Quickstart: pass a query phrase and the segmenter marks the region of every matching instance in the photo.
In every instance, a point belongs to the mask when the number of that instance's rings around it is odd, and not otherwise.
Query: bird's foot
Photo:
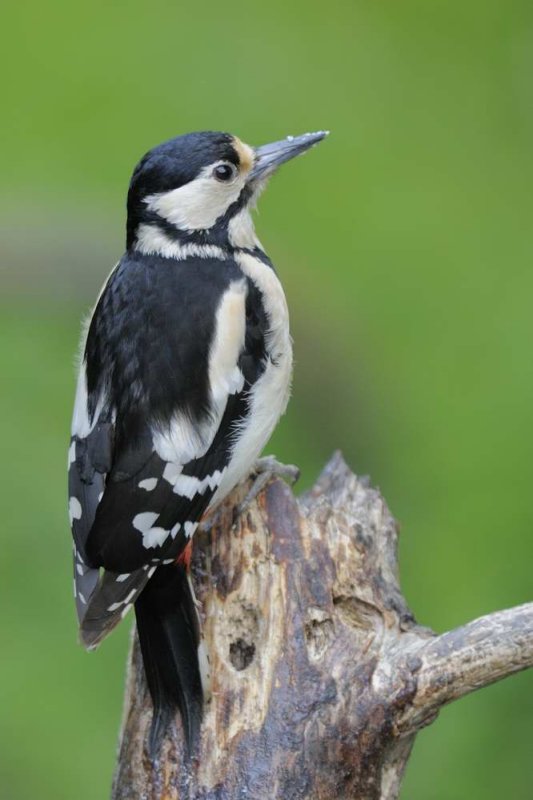
[[[257,497],[272,477],[280,477],[291,486],[295,484],[300,475],[300,471],[298,467],[294,465],[281,463],[273,456],[266,456],[257,459],[252,470],[251,474],[255,476],[251,487],[242,501],[234,509],[234,523],[243,512],[247,510],[250,505]]]

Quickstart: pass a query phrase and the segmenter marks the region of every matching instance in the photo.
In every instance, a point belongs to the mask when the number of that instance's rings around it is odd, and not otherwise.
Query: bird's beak
[[[253,182],[257,179],[261,179],[269,177],[281,164],[301,154],[309,149],[325,138],[330,131],[320,131],[313,133],[307,133],[298,137],[288,136],[286,139],[255,148],[254,153],[255,155],[254,164],[250,173],[248,180]]]

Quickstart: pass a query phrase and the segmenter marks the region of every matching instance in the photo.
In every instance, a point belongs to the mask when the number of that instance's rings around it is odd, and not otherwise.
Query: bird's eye
[[[218,165],[214,167],[213,171],[213,175],[215,179],[221,182],[228,182],[234,178],[237,171],[235,166],[229,163],[224,163]]]

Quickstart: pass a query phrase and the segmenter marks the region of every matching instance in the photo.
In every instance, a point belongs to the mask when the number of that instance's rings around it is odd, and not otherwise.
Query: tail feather
[[[96,576],[95,586],[82,609],[82,614],[80,626],[80,638],[86,648],[93,649],[109,634],[124,617],[146,585],[156,568],[153,566],[139,569],[131,573],[119,574],[106,570],[99,576],[98,570],[91,570]]]
[[[202,716],[203,694],[198,655],[199,638],[198,617],[187,574],[185,568],[179,565],[159,566],[135,603],[137,625],[146,676],[154,707],[149,745],[151,757],[155,758],[166,730],[178,709],[181,715],[185,739],[190,756],[194,751],[199,739]]]

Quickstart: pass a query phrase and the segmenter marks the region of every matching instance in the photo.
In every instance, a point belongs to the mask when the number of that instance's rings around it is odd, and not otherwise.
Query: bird
[[[288,309],[282,285],[255,232],[252,214],[261,191],[280,165],[312,148],[327,135],[326,130],[287,138],[254,148],[230,133],[205,131],[177,136],[149,150],[134,169],[127,194],[126,250],[106,280],[82,335],[68,458],[69,513],[74,550],[74,591],[81,643],[93,650],[134,607],[143,662],[153,706],[149,751],[156,754],[168,725],[179,711],[189,753],[198,742],[208,681],[208,657],[204,651],[189,568],[194,530],[253,468],[289,401],[293,361]]]

